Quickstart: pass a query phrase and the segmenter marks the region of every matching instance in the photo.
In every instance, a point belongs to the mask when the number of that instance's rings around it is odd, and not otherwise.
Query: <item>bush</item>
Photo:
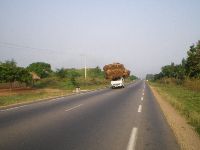
[[[184,84],[184,88],[185,87],[192,90],[196,91],[200,91],[200,79],[187,79],[186,81],[185,79],[183,86]]]

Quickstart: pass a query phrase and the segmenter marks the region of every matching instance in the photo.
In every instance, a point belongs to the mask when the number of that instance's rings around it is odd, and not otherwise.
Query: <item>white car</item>
[[[116,88],[121,87],[119,88],[124,88],[124,78],[120,78],[118,79],[112,80],[111,83],[111,88]]]

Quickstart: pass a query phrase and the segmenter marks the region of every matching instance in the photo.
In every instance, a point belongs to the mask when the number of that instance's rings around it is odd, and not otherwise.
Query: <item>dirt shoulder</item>
[[[158,94],[158,93],[154,87],[150,86],[153,93],[157,100],[157,101],[161,108],[165,116],[167,121],[171,127],[175,135],[180,146],[182,150],[199,150],[200,148],[200,139],[198,135],[194,130],[194,128],[187,123],[186,119],[177,112],[162,96]]]

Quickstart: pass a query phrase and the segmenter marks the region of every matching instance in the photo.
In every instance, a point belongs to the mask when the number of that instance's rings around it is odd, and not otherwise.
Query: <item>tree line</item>
[[[187,79],[190,78],[196,79],[200,79],[200,41],[196,42],[198,43],[192,45],[187,52],[187,57],[182,59],[182,61],[180,64],[176,64],[172,63],[170,65],[166,65],[161,68],[161,72],[157,74],[151,75],[153,74],[147,74],[146,79],[154,80],[158,80],[164,78],[174,78],[179,80],[183,80],[187,78]]]
[[[30,85],[32,82],[34,80],[32,75],[31,72],[33,72],[39,76],[40,78],[44,78],[48,76],[50,72],[52,72],[50,64],[49,64],[42,62],[33,63],[29,65],[29,66],[25,68],[26,67],[21,67],[17,66],[17,63],[13,60],[7,60],[4,62],[0,62],[0,83],[10,83],[10,87],[12,88],[12,84],[15,82],[24,83],[27,85]]]
[[[56,69],[56,71],[53,71],[50,64],[43,62],[38,62],[32,63],[26,67],[21,67],[17,66],[17,63],[13,60],[7,60],[4,62],[0,62],[0,83],[8,83],[10,84],[10,88],[12,88],[13,83],[17,82],[21,83],[25,83],[28,87],[29,86],[33,85],[34,80],[34,76],[37,76],[37,79],[41,79],[51,77],[56,77],[59,79],[64,79],[68,78],[74,86],[78,86],[78,83],[76,82],[76,78],[83,76],[84,76],[84,69],[77,69],[73,68],[67,69],[63,68],[59,69]],[[90,78],[104,78],[104,73],[98,66],[95,68],[90,68],[87,70]]]

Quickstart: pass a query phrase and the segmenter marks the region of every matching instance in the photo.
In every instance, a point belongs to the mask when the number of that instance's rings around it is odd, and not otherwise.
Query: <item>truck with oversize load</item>
[[[103,69],[104,70],[106,79],[107,79],[111,81],[111,86],[112,88],[116,88],[119,87],[124,88],[124,79],[130,75],[130,71],[125,68],[123,64],[117,63],[112,63],[114,64],[109,64],[104,66]]]

